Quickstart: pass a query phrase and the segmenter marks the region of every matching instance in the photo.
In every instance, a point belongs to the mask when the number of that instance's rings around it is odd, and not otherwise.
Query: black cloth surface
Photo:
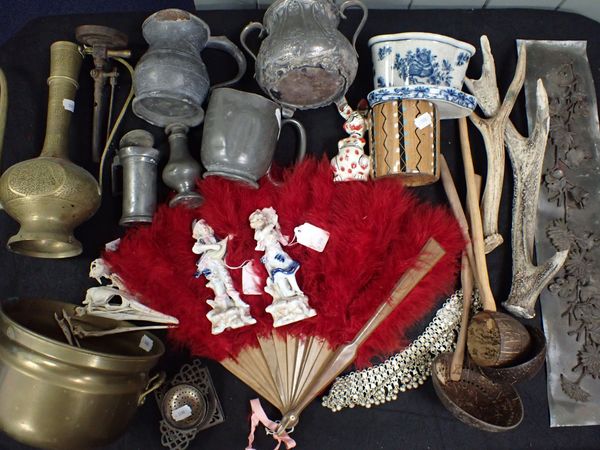
[[[545,375],[543,371],[533,380],[518,386],[525,408],[525,419],[516,430],[500,434],[489,434],[467,426],[455,419],[439,402],[429,381],[420,389],[402,394],[396,401],[371,409],[357,408],[334,413],[315,402],[305,410],[293,435],[300,449],[354,449],[358,450],[393,449],[584,449],[600,448],[600,427],[550,429]],[[347,96],[353,106],[372,89],[371,62],[367,41],[372,35],[408,31],[426,31],[444,34],[475,44],[479,51],[471,60],[468,76],[478,78],[482,61],[478,43],[481,33],[489,36],[496,63],[501,94],[506,91],[515,69],[516,57],[515,39],[587,40],[589,60],[597,83],[600,79],[600,46],[597,40],[600,24],[577,15],[547,11],[519,10],[489,10],[467,11],[410,10],[406,11],[371,11],[365,28],[358,40],[360,65],[357,77]],[[61,16],[36,19],[0,48],[0,65],[6,71],[9,87],[9,110],[2,168],[38,155],[43,143],[47,100],[46,80],[49,69],[49,46],[55,40],[73,40],[75,26],[90,23],[111,26],[128,33],[135,63],[147,48],[141,34],[141,25],[148,12],[134,13]],[[17,230],[17,224],[4,213],[0,214],[0,293],[2,297],[45,297],[77,303],[83,299],[86,288],[95,284],[87,276],[90,261],[98,256],[105,243],[123,234],[117,223],[120,216],[120,197],[113,197],[106,188],[101,208],[93,218],[78,228],[75,235],[84,243],[84,255],[66,260],[43,260],[12,254],[3,245]],[[189,449],[223,450],[245,448],[248,430],[249,399],[256,397],[251,390],[215,362],[206,361],[225,411],[226,422],[199,434]],[[99,169],[91,160],[92,81],[87,72],[92,66],[88,57],[82,70],[71,132],[70,153],[72,160],[94,173]],[[508,295],[511,275],[510,232],[512,177],[507,159],[503,200],[500,212],[500,231],[507,241],[488,258],[492,284],[496,298],[503,301]],[[337,141],[343,135],[341,119],[333,106],[313,111],[299,111],[296,116],[308,130],[308,147],[311,154],[333,156],[337,150]],[[107,449],[160,449],[159,414],[154,398],[150,398],[140,409],[126,434]],[[239,45],[239,32],[251,20],[261,20],[264,11],[211,11],[198,14],[209,24],[214,35],[226,35]],[[444,121],[442,129],[441,145],[464,198],[464,187],[456,121]],[[230,78],[235,72],[232,59],[208,49],[203,55],[213,83]],[[166,139],[162,130],[148,125],[129,112],[118,136],[133,128],[146,128],[152,132],[166,159]],[[291,149],[295,148],[293,131],[283,130],[277,161],[286,164],[292,160]],[[190,356],[172,349],[161,363],[171,377]],[[485,151],[478,133],[472,129],[471,135],[477,171],[485,176]],[[437,203],[445,202],[442,186],[438,184],[416,190],[419,196]],[[253,80],[253,61],[249,58],[249,71],[235,88],[259,93],[260,89]],[[521,132],[527,131],[522,95],[512,116]],[[359,21],[358,11],[350,11],[340,27],[348,37]],[[190,151],[199,158],[202,127],[190,131]],[[256,449],[274,448],[274,440],[257,431]],[[28,448],[0,434],[0,449],[23,449]],[[127,76],[123,74],[117,98],[123,98],[128,88]],[[277,412],[263,401],[270,418],[277,419]],[[422,331],[422,324],[414,329],[415,336]],[[167,190],[163,187],[161,193],[163,200]],[[539,326],[539,318],[531,322]]]

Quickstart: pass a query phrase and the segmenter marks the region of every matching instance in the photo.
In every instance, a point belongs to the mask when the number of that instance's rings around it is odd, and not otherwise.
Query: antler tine
[[[482,73],[480,78],[476,80],[465,77],[465,83],[467,87],[477,99],[479,106],[486,117],[494,116],[500,107],[500,99],[497,84],[495,62],[492,54],[488,37],[484,34],[480,38],[483,60]]]
[[[500,108],[497,115],[499,118],[500,124],[507,120],[509,115],[512,110],[524,83],[526,68],[526,48],[522,42],[519,47],[517,64],[514,77],[510,85]]]
[[[505,135],[509,156],[513,166],[514,182],[514,193],[512,235],[512,249],[513,269],[511,290],[508,299],[502,304],[512,313],[521,317],[532,318],[535,314],[535,305],[540,293],[565,262],[568,252],[564,251],[558,252],[538,267],[532,263],[536,216],[543,162],[549,131],[549,108],[547,94],[541,80],[538,80],[536,93],[537,101],[536,119],[533,131],[528,138],[522,136],[510,121],[505,131]]]
[[[481,42],[484,61],[481,78],[477,80],[468,80],[467,84],[475,95],[484,114],[493,114],[486,118],[482,118],[475,114],[471,114],[470,118],[480,132],[484,140],[487,157],[487,175],[482,204],[483,224],[485,239],[485,249],[488,254],[503,243],[503,238],[498,231],[498,221],[500,202],[502,193],[505,159],[505,153],[504,136],[510,112],[511,112],[524,82],[526,54],[523,46],[520,51],[515,74],[503,101],[500,106],[498,90],[496,83],[495,66],[487,36],[481,36]]]

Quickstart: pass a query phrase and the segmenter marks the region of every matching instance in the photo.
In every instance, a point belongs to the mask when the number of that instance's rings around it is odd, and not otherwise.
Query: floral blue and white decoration
[[[381,98],[392,99],[428,99],[437,105],[441,119],[462,117],[469,114],[476,106],[475,98],[461,91],[470,58],[475,52],[475,47],[469,44],[446,36],[429,33],[400,33],[396,34],[375,36],[369,40],[374,68],[374,85],[376,89],[369,97],[371,104],[382,102]],[[394,89],[386,92],[382,89]]]

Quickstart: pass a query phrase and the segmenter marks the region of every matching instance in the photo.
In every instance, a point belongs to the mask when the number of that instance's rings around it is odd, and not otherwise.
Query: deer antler
[[[532,319],[535,315],[535,304],[542,290],[560,269],[567,258],[568,250],[558,252],[540,266],[535,266],[532,261],[537,208],[543,165],[549,130],[549,111],[547,94],[542,81],[537,81],[537,108],[535,126],[529,138],[522,137],[512,123],[508,122],[505,135],[509,155],[513,168],[514,184],[513,217],[511,238],[512,242],[512,258],[513,262],[511,291],[508,298],[502,305],[514,315]],[[519,50],[524,53],[524,47]]]
[[[487,175],[482,204],[486,253],[489,253],[503,243],[503,238],[498,232],[498,217],[503,181],[505,163],[504,144],[504,135],[510,113],[515,103],[524,81],[525,73],[525,48],[520,52],[514,77],[501,105],[497,85],[494,61],[487,36],[483,35],[480,39],[484,63],[481,76],[479,80],[466,79],[465,84],[477,99],[479,105],[487,118],[482,118],[475,113],[471,114],[470,118],[483,136],[487,155]]]

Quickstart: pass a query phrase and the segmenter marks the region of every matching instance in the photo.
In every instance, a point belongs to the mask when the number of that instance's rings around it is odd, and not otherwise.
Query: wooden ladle
[[[474,270],[477,275],[478,285],[484,310],[473,317],[469,326],[467,336],[467,346],[469,354],[476,364],[486,367],[497,367],[507,365],[521,357],[528,349],[531,343],[531,338],[526,328],[517,320],[506,314],[497,312],[496,305],[489,283],[489,278],[485,253],[482,223],[476,184],[476,176],[474,171],[466,118],[460,118],[459,124],[461,147],[467,191],[467,204],[471,225],[471,233],[475,263]]]

